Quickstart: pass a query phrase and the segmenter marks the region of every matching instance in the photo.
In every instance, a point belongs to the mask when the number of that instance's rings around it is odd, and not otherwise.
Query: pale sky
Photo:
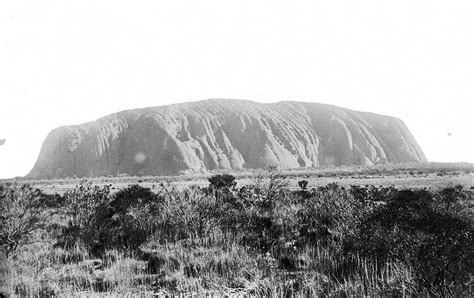
[[[58,0],[42,1],[2,0],[0,4],[0,139],[6,139],[6,143],[0,147],[0,178],[26,175],[33,167],[47,133],[58,126],[84,123],[121,110],[211,98],[239,98],[265,102],[292,100],[327,103],[353,109],[396,116],[404,120],[430,161],[453,162],[461,161],[474,162],[473,25],[474,0],[405,0],[389,1],[379,0],[339,1],[296,0],[136,1]]]

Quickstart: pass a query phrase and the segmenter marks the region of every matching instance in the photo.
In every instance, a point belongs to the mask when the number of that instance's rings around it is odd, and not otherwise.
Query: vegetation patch
[[[26,296],[74,295],[85,293],[172,295],[197,293],[221,295],[238,294],[275,296],[315,295],[348,296],[377,295],[468,296],[473,294],[474,231],[472,190],[457,186],[440,189],[397,189],[393,187],[327,185],[314,187],[306,180],[300,180],[299,189],[289,189],[287,179],[274,173],[254,177],[252,183],[238,188],[234,175],[218,175],[209,177],[209,187],[189,187],[182,190],[163,184],[152,190],[136,184],[111,193],[111,185],[97,186],[85,180],[63,194],[47,195],[29,185],[7,184],[0,186],[0,234],[3,262],[2,274],[7,277],[1,288],[2,294]]]

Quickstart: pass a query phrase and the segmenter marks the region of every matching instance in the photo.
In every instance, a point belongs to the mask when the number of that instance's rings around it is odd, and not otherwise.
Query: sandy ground
[[[438,188],[459,184],[463,185],[467,189],[474,189],[474,173],[457,173],[440,176],[433,173],[414,176],[407,175],[371,176],[363,175],[339,177],[307,177],[307,175],[285,177],[290,189],[298,189],[298,181],[303,180],[308,180],[308,188],[326,185],[330,183],[337,183],[344,186],[355,185],[393,186],[400,189],[407,188]],[[161,187],[161,184],[172,186],[181,189],[194,185],[194,186],[207,187],[209,184],[207,177],[203,178],[197,177],[185,177],[181,176],[176,178],[148,177],[144,179],[139,177],[123,179],[116,178],[92,179],[92,183],[100,186],[110,184],[113,192],[134,184],[138,184],[144,187],[157,190]],[[29,182],[49,194],[57,193],[62,194],[67,190],[73,188],[78,184],[80,180],[44,180]],[[238,187],[254,183],[254,178],[237,178]]]

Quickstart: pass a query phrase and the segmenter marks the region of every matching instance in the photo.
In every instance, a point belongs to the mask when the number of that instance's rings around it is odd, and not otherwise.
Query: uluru
[[[244,100],[210,99],[194,102],[122,111],[84,124],[59,127],[50,132],[43,144],[38,158],[28,177],[33,178],[89,177],[125,174],[132,175],[175,175],[216,170],[235,170],[276,168],[287,169],[306,167],[366,165],[393,163],[426,162],[425,155],[404,122],[398,118],[365,112],[361,112],[325,104],[285,101],[274,103],[260,103]]]

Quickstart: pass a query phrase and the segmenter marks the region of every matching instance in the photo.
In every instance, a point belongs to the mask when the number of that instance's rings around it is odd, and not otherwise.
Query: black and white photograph
[[[0,297],[474,297],[474,2],[467,0],[233,0],[135,0],[1,0],[0,5]]]

